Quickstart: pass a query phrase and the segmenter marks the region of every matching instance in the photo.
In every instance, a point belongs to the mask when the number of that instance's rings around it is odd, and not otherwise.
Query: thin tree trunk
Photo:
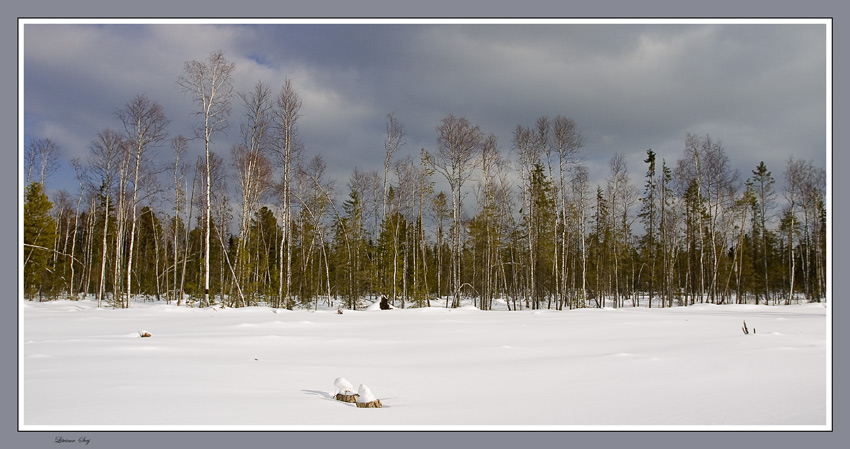
[[[131,289],[132,269],[134,250],[136,223],[137,197],[139,176],[142,150],[138,147],[137,151],[134,172],[133,192],[131,204],[131,220],[130,239],[128,253],[128,260],[126,277],[127,281],[127,286],[125,307],[129,309],[130,303]]]
[[[160,258],[159,241],[159,237],[157,233],[155,218],[153,211],[151,210],[150,214],[151,218],[152,227],[154,235],[155,261],[154,273],[155,275],[156,299],[159,300],[160,296],[161,289],[159,272]]]
[[[104,223],[102,245],[102,255],[100,276],[98,294],[98,308],[102,308],[102,301],[104,293],[104,285],[106,269],[107,243],[109,215],[109,195],[107,192],[105,202],[104,219]]]
[[[184,291],[186,272],[186,267],[190,246],[191,246],[189,238],[190,230],[189,232],[194,206],[194,196],[197,174],[197,168],[193,177],[193,182],[189,202],[189,212],[185,229],[185,244],[183,261],[182,266],[178,302],[178,306],[182,305],[182,301],[184,296]]]
[[[81,184],[81,189],[79,198],[76,206],[74,222],[73,228],[74,228],[73,232],[71,246],[71,250],[70,254],[75,257],[76,245],[76,241],[78,226],[79,214],[79,210],[83,194],[82,182]],[[69,295],[72,299],[76,299],[76,293],[74,289],[75,271],[74,265],[74,261],[72,259],[70,269],[71,273],[69,287]]]

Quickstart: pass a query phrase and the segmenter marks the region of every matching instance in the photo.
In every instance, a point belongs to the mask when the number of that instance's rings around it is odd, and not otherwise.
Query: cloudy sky
[[[586,138],[582,154],[594,182],[603,182],[611,155],[625,153],[634,184],[642,184],[646,149],[651,148],[672,166],[682,157],[686,133],[708,134],[724,143],[732,165],[746,178],[762,159],[779,182],[788,157],[807,159],[826,169],[827,76],[826,27],[823,23],[606,24],[537,22],[501,24],[468,23],[274,24],[192,24],[169,22],[158,24],[25,24],[23,34],[23,68],[24,142],[31,138],[50,138],[60,145],[64,160],[87,157],[89,144],[103,128],[123,129],[113,112],[141,93],[162,105],[171,122],[169,134],[192,136],[197,119],[193,102],[176,84],[186,61],[201,60],[219,48],[236,66],[235,89],[245,92],[261,79],[277,91],[288,77],[304,102],[298,131],[308,157],[320,153],[328,163],[328,172],[343,186],[353,170],[382,170],[386,115],[393,112],[404,125],[408,136],[399,156],[436,148],[436,126],[447,113],[466,117],[486,133],[496,134],[503,155],[511,151],[511,134],[517,125],[532,126],[539,116],[567,115],[575,120]],[[243,109],[234,100],[231,129],[215,138],[214,150],[229,158],[231,145],[239,141],[238,123]],[[76,189],[72,170],[66,161],[63,169],[48,181],[48,188]],[[173,160],[168,146],[158,150],[162,162]],[[202,144],[193,143],[193,151],[200,155]]]

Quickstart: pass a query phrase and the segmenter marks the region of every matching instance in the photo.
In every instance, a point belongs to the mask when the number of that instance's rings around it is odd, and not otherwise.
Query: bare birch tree
[[[308,184],[312,187],[303,191],[298,199],[302,206],[309,216],[318,236],[324,262],[327,299],[328,306],[330,306],[331,298],[331,290],[330,267],[325,239],[326,226],[324,224],[324,218],[331,203],[331,198],[325,193],[332,191],[332,186],[324,180],[326,165],[322,157],[317,155],[305,166],[299,170],[301,176],[307,178]],[[315,305],[318,307],[318,298]]]
[[[46,179],[58,170],[60,153],[59,147],[55,142],[48,138],[42,138],[38,139],[32,139],[28,145],[24,148],[25,178],[25,184],[32,182],[32,172],[37,166],[39,177],[39,182],[44,186]]]
[[[397,291],[399,271],[401,271],[402,299],[400,307],[404,308],[407,297],[407,263],[411,245],[406,244],[402,245],[402,239],[406,239],[407,235],[401,236],[401,227],[402,221],[409,223],[414,215],[415,203],[415,192],[417,185],[417,171],[412,156],[408,156],[395,162],[393,168],[395,172],[397,181],[393,199],[396,204],[390,205],[394,220],[392,246],[393,270],[392,277],[393,281],[392,300],[394,305],[398,297]],[[401,256],[402,268],[399,267],[399,260]],[[403,253],[400,254],[399,250],[403,248]]]
[[[401,122],[392,113],[387,115],[386,136],[384,145],[385,149],[384,174],[383,183],[382,221],[386,218],[388,187],[388,175],[393,155],[395,154],[404,143],[404,128]]]
[[[98,308],[102,307],[102,302],[104,294],[107,257],[110,195],[114,180],[114,166],[123,140],[121,135],[116,131],[109,129],[105,129],[98,134],[98,138],[90,144],[90,164],[95,174],[101,178],[101,186],[104,196],[104,219],[102,241],[101,267],[98,291]]]
[[[133,174],[132,195],[129,206],[130,210],[130,240],[128,250],[128,259],[126,273],[126,295],[125,306],[129,308],[131,291],[132,268],[134,251],[137,205],[140,180],[140,171],[143,163],[149,163],[149,149],[158,145],[166,138],[166,129],[169,123],[161,106],[144,95],[140,94],[135,97],[122,109],[118,110],[116,114],[123,124],[127,135],[127,141],[135,155],[135,160]]]
[[[494,293],[498,289],[497,282],[501,237],[498,224],[500,208],[497,199],[499,184],[503,179],[502,173],[505,163],[500,153],[495,135],[491,134],[483,141],[480,160],[481,165],[483,194],[480,206],[483,211],[484,228],[486,243],[483,257],[482,276],[483,274],[481,297],[481,309],[490,310]]]
[[[803,215],[803,236],[805,249],[803,256],[804,291],[808,299],[820,300],[826,293],[826,273],[825,269],[826,259],[826,231],[825,227],[827,222],[826,211],[826,173],[824,169],[815,167],[809,160],[803,166],[800,187],[800,198]]]
[[[452,307],[460,307],[460,301],[461,281],[460,277],[461,269],[461,229],[462,189],[465,182],[471,177],[473,162],[480,152],[482,134],[478,126],[473,126],[466,117],[455,117],[451,114],[441,119],[441,124],[437,127],[438,137],[438,148],[431,160],[433,169],[445,177],[449,185],[452,196],[452,209],[453,223],[451,231],[452,286],[454,297]]]
[[[179,234],[181,221],[181,205],[184,200],[185,193],[184,184],[185,173],[189,166],[185,161],[181,161],[181,157],[186,149],[188,142],[184,136],[180,135],[173,138],[171,142],[175,155],[174,172],[174,179],[175,197],[174,208],[175,212],[173,230],[173,284],[172,293],[169,297],[178,295],[178,305],[182,304],[182,288],[178,290],[178,269],[177,271],[179,256]],[[182,224],[186,227],[190,226],[187,222]]]
[[[608,178],[606,191],[611,209],[611,224],[614,234],[612,251],[614,266],[613,276],[614,288],[614,303],[616,308],[622,306],[622,300],[620,280],[620,264],[623,257],[622,253],[629,240],[631,222],[633,218],[630,214],[631,207],[637,202],[637,189],[630,181],[625,158],[622,153],[617,153],[609,161],[610,174]]]
[[[579,150],[583,145],[584,139],[573,119],[562,115],[557,115],[552,122],[552,136],[551,143],[558,155],[559,167],[559,182],[558,189],[560,193],[560,202],[556,216],[560,216],[562,221],[561,252],[562,256],[560,271],[561,284],[560,288],[562,300],[567,290],[567,258],[569,241],[568,234],[569,226],[567,208],[567,193],[566,176],[571,166],[576,162]],[[584,206],[582,206],[581,214],[583,221]],[[587,292],[583,287],[582,294]],[[583,264],[587,260],[583,256]],[[584,184],[586,188],[586,178]],[[586,189],[581,191],[586,193]],[[582,241],[582,251],[584,244]]]
[[[389,191],[389,173],[392,161],[394,155],[404,143],[404,129],[402,124],[393,113],[387,115],[386,135],[384,143],[384,152],[385,156],[384,163],[383,188],[381,198],[381,211],[380,222],[383,223],[387,218],[387,206]],[[396,244],[394,243],[393,277],[392,300],[395,304],[396,296],[396,281],[395,276],[397,257]],[[386,279],[387,273],[380,273]],[[379,267],[384,265],[380,260]],[[375,217],[376,224],[379,219]],[[380,232],[376,229],[376,234]]]
[[[73,257],[76,253],[77,234],[79,233],[78,227],[80,215],[80,208],[82,200],[85,194],[85,189],[87,181],[86,170],[83,166],[79,158],[75,158],[71,161],[74,168],[77,180],[79,184],[80,190],[79,196],[77,200],[73,229],[73,234],[71,238],[71,251],[70,253]],[[69,295],[72,299],[76,299],[77,295],[77,291],[75,288],[75,265],[73,259],[70,266],[71,276],[69,286]],[[82,285],[82,278],[80,283]]]
[[[241,130],[243,142],[232,149],[239,190],[242,196],[241,217],[239,231],[239,239],[236,256],[237,277],[244,280],[244,272],[247,268],[246,249],[251,218],[258,207],[262,194],[267,190],[271,183],[272,170],[266,154],[269,150],[272,98],[271,89],[262,82],[257,82],[252,91],[238,94],[244,105],[244,121],[241,126]]]
[[[192,95],[196,104],[200,109],[198,113],[202,118],[202,124],[196,128],[198,136],[203,138],[207,168],[205,220],[206,224],[205,239],[204,286],[204,306],[209,305],[210,257],[211,204],[210,159],[210,145],[213,134],[224,130],[228,125],[233,87],[231,77],[235,69],[235,64],[228,61],[221,50],[210,54],[205,61],[194,60],[185,62],[184,67],[184,74],[179,77],[177,83],[186,92]]]
[[[513,149],[518,155],[519,161],[522,201],[523,205],[519,214],[529,218],[535,216],[532,187],[532,173],[535,166],[541,163],[543,147],[535,144],[535,136],[532,129],[518,125],[515,129],[513,135]],[[537,248],[537,230],[533,225],[533,220],[525,219],[525,242],[527,246],[527,257],[528,271],[526,286],[526,307],[537,307],[537,293],[536,288],[537,284],[535,268],[538,257]]]
[[[279,247],[279,285],[277,302],[276,306],[280,307],[281,302],[285,302],[287,307],[291,307],[291,268],[292,262],[291,227],[292,219],[291,208],[292,196],[291,185],[293,173],[293,162],[300,145],[296,136],[297,128],[296,124],[299,117],[302,101],[299,95],[295,91],[290,80],[286,79],[272,110],[273,124],[275,133],[273,148],[283,169],[280,185],[282,213],[282,224],[281,243]]]
[[[795,245],[797,236],[798,220],[797,216],[799,206],[803,196],[803,188],[806,176],[807,166],[806,161],[790,157],[787,162],[786,169],[784,173],[785,181],[785,185],[783,191],[783,195],[786,201],[786,218],[785,229],[787,240],[789,253],[788,276],[790,283],[788,297],[786,300],[786,305],[790,303],[794,296],[796,264]]]
[[[587,246],[586,237],[587,211],[590,206],[589,178],[587,166],[582,165],[575,165],[572,169],[572,175],[570,183],[571,188],[572,204],[574,205],[581,253],[581,296],[580,301],[581,307],[587,307]]]

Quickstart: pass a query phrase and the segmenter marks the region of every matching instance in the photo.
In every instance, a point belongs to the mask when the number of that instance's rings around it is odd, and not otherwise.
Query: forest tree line
[[[194,138],[167,135],[169,121],[158,102],[138,94],[114,112],[122,129],[104,128],[91,142],[87,159],[70,161],[79,181],[76,191],[59,190],[49,199],[44,186],[61,161],[60,148],[48,138],[31,138],[24,150],[24,296],[29,299],[97,297],[98,303],[127,308],[134,295],[181,304],[315,308],[322,304],[351,308],[363,307],[369,298],[386,295],[396,307],[422,307],[441,300],[446,307],[459,307],[462,298],[471,298],[480,309],[490,309],[495,300],[504,300],[508,308],[657,307],[711,303],[787,304],[797,300],[822,301],[826,295],[826,174],[810,161],[788,158],[782,174],[774,175],[763,162],[743,176],[733,169],[722,141],[707,135],[686,134],[682,158],[669,164],[649,149],[639,176],[631,176],[622,153],[611,157],[604,183],[592,186],[582,158],[583,136],[575,121],[567,116],[543,117],[514,129],[509,151],[465,117],[447,114],[436,127],[436,148],[420,150],[418,157],[397,155],[405,143],[405,126],[393,113],[387,116],[383,171],[354,171],[344,184],[328,177],[323,156],[307,157],[297,131],[302,100],[288,79],[277,92],[262,81],[246,92],[233,91],[233,65],[219,51],[202,60],[188,61],[176,84],[195,100],[197,118]],[[238,128],[242,140],[222,156],[209,148],[227,126]],[[203,141],[205,153],[196,160],[186,160],[189,146]],[[436,192],[437,180],[449,189]]]

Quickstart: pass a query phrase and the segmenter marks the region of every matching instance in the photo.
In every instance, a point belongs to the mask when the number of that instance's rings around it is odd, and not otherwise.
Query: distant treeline
[[[516,126],[509,152],[465,118],[447,114],[436,128],[438,147],[420,151],[420,158],[395,156],[405,140],[404,125],[393,115],[388,115],[383,171],[353,172],[346,183],[327,178],[322,156],[307,158],[296,128],[302,101],[288,79],[278,94],[259,81],[251,92],[233,93],[230,77],[234,68],[218,51],[205,60],[187,62],[178,84],[198,101],[198,141],[204,142],[205,154],[192,164],[184,160],[190,140],[166,135],[168,120],[157,103],[139,94],[117,112],[124,131],[105,129],[92,139],[88,161],[72,160],[80,187],[75,193],[61,190],[48,199],[43,186],[61,160],[59,148],[50,139],[31,139],[25,148],[24,293],[27,299],[78,298],[85,293],[116,307],[129,307],[132,295],[185,303],[312,308],[335,297],[355,309],[365,297],[385,295],[398,307],[425,306],[438,299],[457,307],[462,297],[471,297],[481,309],[489,309],[496,298],[506,298],[509,308],[567,308],[635,305],[670,306],[700,303],[786,303],[802,299],[820,302],[826,295],[826,172],[811,162],[789,158],[783,171],[784,188],[777,192],[773,173],[762,162],[743,178],[731,166],[723,144],[710,136],[686,135],[682,158],[669,165],[647,149],[643,176],[632,179],[622,153],[611,158],[605,185],[591,185],[580,154],[584,138],[570,117],[539,118],[531,127]],[[242,141],[225,157],[209,150],[209,143],[229,122],[232,101],[238,101]],[[450,191],[435,192],[435,178],[444,180]],[[235,198],[229,197],[228,182],[234,183]]]

